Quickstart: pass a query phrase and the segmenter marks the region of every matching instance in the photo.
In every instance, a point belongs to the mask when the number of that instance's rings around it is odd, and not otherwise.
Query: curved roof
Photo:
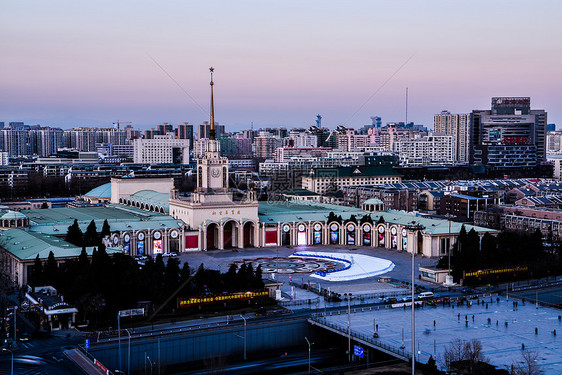
[[[138,192],[137,192],[128,197],[124,197],[125,200],[129,200],[135,202],[162,207],[166,213],[169,211],[169,193],[162,193],[151,190],[143,190]]]
[[[380,199],[376,198],[371,198],[367,200],[363,203],[366,204],[383,204],[383,203]]]
[[[20,212],[8,210],[9,211],[3,212],[5,211],[0,211],[0,219],[7,220],[11,220],[16,219],[14,220],[21,219],[25,219],[28,217]]]
[[[83,196],[89,197],[110,198],[111,198],[111,183],[106,183],[91,190]]]

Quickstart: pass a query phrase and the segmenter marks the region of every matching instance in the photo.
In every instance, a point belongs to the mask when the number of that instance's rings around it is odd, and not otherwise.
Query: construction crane
[[[122,121],[118,120],[115,122],[113,122],[113,125],[117,125],[117,129],[120,130],[120,124],[132,124],[132,122],[128,121]]]

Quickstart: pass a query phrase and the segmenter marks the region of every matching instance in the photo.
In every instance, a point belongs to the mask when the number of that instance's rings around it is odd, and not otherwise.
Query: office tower
[[[173,134],[161,135],[155,134],[153,139],[136,139],[133,141],[134,149],[134,163],[148,163],[155,164],[164,163],[189,164],[189,140],[179,139],[175,139]]]
[[[434,115],[434,133],[438,133],[452,137],[453,157],[453,163],[468,163],[469,157],[469,128],[470,118],[469,114],[452,114],[447,111],[443,111],[439,114]]]
[[[204,123],[199,125],[198,128],[198,137],[199,139],[206,138],[210,138],[210,133],[211,127],[209,123],[210,122],[205,121]],[[219,139],[221,135],[225,133],[225,126],[223,125],[219,125],[219,124],[215,122],[215,137]]]
[[[470,159],[471,163],[496,167],[515,167],[536,166],[542,162],[546,161],[546,135],[547,113],[543,110],[531,110],[530,97],[492,97],[491,110],[475,110],[471,112],[470,122],[471,138]]]
[[[180,139],[189,139],[190,143],[190,148],[192,148],[194,144],[193,129],[193,125],[189,124],[188,122],[184,122],[183,124],[178,125],[177,130],[177,138]]]

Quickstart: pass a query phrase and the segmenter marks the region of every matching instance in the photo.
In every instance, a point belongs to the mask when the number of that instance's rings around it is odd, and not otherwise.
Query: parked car
[[[383,299],[383,302],[386,304],[391,304],[396,303],[398,302],[396,297],[387,297]]]
[[[432,299],[434,297],[434,293],[432,292],[423,292],[418,295],[418,299],[422,300],[427,299]]]

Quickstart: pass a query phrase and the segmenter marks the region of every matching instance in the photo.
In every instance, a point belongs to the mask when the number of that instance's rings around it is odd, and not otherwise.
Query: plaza
[[[445,347],[458,338],[466,341],[477,339],[482,343],[484,356],[489,359],[491,364],[499,368],[506,368],[512,364],[522,361],[522,349],[538,352],[538,363],[545,374],[562,373],[562,337],[559,336],[562,329],[561,312],[551,308],[537,306],[532,302],[524,303],[520,300],[508,299],[494,295],[480,297],[480,303],[475,300],[470,300],[472,305],[452,303],[444,306],[439,304],[435,307],[427,306],[416,309],[415,315],[416,325],[416,349],[417,360],[425,363],[432,355],[440,367],[444,366],[443,357]],[[356,334],[372,337],[377,328],[380,342],[398,349],[403,345],[406,352],[411,353],[411,308],[398,306],[392,308],[386,306],[379,309],[374,308],[370,311],[351,310],[350,318],[352,335]],[[346,330],[348,326],[348,316],[345,312],[338,315],[326,315],[326,321]]]

